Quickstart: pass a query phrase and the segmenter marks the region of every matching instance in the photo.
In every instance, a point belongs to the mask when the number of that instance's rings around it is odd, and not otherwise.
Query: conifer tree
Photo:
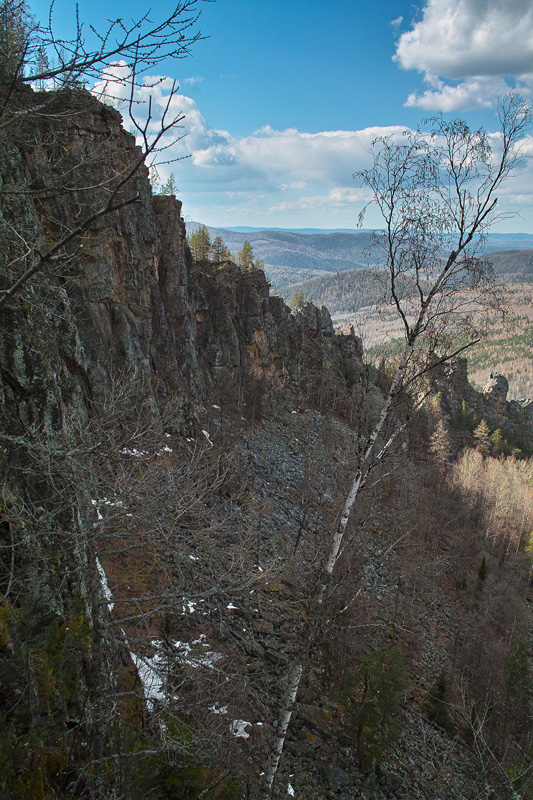
[[[305,298],[303,290],[296,290],[293,294],[291,299],[290,306],[292,310],[302,309],[305,303]]]
[[[212,252],[212,259],[214,263],[220,263],[231,260],[231,254],[220,235],[217,235],[213,240],[211,252]]]
[[[489,455],[491,450],[490,429],[488,425],[483,418],[474,431],[474,436],[476,444],[476,449],[485,456]]]
[[[195,261],[208,261],[210,258],[212,244],[209,233],[206,226],[202,225],[188,237],[188,242],[192,255]]]
[[[177,186],[174,173],[171,173],[167,181],[162,186],[160,194],[165,195],[176,196],[179,190]]]
[[[28,47],[32,26],[30,17],[25,3],[18,0],[3,0],[0,4],[0,84],[8,83],[20,77],[22,73]]]
[[[254,266],[254,261],[253,250],[252,246],[248,240],[245,240],[243,244],[242,250],[238,253],[237,262],[239,267],[244,271],[251,270]]]
[[[444,466],[449,462],[451,454],[451,444],[449,434],[447,427],[442,419],[439,419],[434,432],[430,440],[430,449],[439,465]]]

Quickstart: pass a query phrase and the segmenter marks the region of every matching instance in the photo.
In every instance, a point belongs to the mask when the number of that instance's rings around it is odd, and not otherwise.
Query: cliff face
[[[2,363],[6,391],[12,391],[23,417],[30,413],[22,407],[35,402],[35,380],[41,384],[39,404],[46,418],[54,415],[53,405],[61,397],[67,406],[81,397],[89,404],[101,402],[112,378],[128,373],[137,380],[139,391],[159,401],[179,395],[191,416],[193,403],[204,400],[223,372],[229,381],[242,381],[247,374],[270,378],[279,387],[298,389],[305,343],[314,342],[322,362],[338,370],[345,363],[352,374],[361,352],[355,337],[335,338],[328,312],[309,307],[295,318],[279,298],[269,298],[267,283],[262,272],[244,274],[232,266],[218,273],[208,266],[198,275],[188,252],[180,202],[171,197],[152,197],[145,167],[141,167],[124,192],[138,201],[100,219],[68,253],[68,258],[50,274],[41,275],[30,293],[35,296],[35,308],[21,307],[18,299],[7,313]],[[68,106],[69,116],[50,117],[41,127],[23,128],[3,143],[6,155],[2,178],[4,186],[28,187],[15,209],[4,203],[4,222],[14,225],[22,210],[36,249],[46,245],[106,201],[106,182],[140,156],[132,137],[122,129],[120,115],[85,93],[73,92],[61,100],[61,108]],[[43,315],[48,317],[50,339],[45,348],[41,348]],[[54,399],[48,395],[46,375],[55,376]],[[36,321],[34,339],[27,338],[32,316]],[[4,275],[3,287],[9,286],[10,275]],[[36,407],[29,416],[38,418]]]

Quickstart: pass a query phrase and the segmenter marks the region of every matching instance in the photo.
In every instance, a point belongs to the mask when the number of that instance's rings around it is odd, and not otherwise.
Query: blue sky
[[[246,225],[273,227],[354,227],[366,198],[351,176],[368,163],[369,144],[375,136],[422,124],[423,119],[437,113],[465,117],[473,126],[496,130],[495,102],[510,87],[518,86],[527,95],[533,87],[533,6],[529,0],[448,0],[393,1],[339,0],[329,5],[315,0],[218,0],[213,3],[200,0],[202,33],[208,38],[195,44],[192,57],[159,65],[158,74],[178,79],[181,89],[172,109],[185,111],[184,130],[188,136],[169,151],[173,156],[190,155],[189,159],[158,169],[163,179],[174,172],[186,216],[215,226]],[[533,164],[528,160],[519,176],[507,185],[500,198],[503,206],[522,215],[501,225],[498,230],[533,232]],[[112,9],[103,0],[81,1],[80,18],[101,27],[106,16],[140,17],[149,7],[139,0],[114,2]],[[57,0],[54,7],[60,33],[64,33],[73,17],[73,3]],[[162,107],[169,82],[163,82],[153,93],[154,109]],[[40,19],[48,13],[48,4],[33,2],[32,9]],[[152,16],[163,15],[165,6],[160,2]],[[148,88],[138,95],[147,98]]]

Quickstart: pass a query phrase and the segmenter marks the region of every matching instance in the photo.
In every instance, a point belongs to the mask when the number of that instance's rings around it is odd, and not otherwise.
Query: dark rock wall
[[[102,402],[112,380],[127,375],[136,380],[139,393],[159,401],[176,397],[191,408],[216,386],[222,370],[232,378],[249,374],[272,380],[277,388],[296,389],[306,360],[305,349],[311,342],[323,367],[339,370],[344,363],[359,361],[360,347],[355,337],[335,337],[328,311],[309,306],[294,317],[280,298],[270,298],[268,284],[262,271],[243,273],[231,264],[220,271],[206,264],[198,275],[188,251],[180,201],[168,196],[153,197],[144,165],[125,187],[123,198],[138,197],[137,202],[98,220],[69,253],[70,258],[59,271],[39,275],[36,283],[26,287],[4,313],[1,361],[5,391],[17,396],[18,414],[28,418],[27,404],[37,404],[29,416],[35,420],[61,415],[60,407],[78,406],[79,413]],[[68,95],[69,115],[47,118],[42,126],[19,130],[2,142],[10,157],[4,161],[3,182],[31,189],[24,199],[24,212],[28,219],[28,238],[44,250],[107,200],[106,182],[130,167],[140,155],[132,136],[122,129],[120,114],[81,91]],[[4,202],[3,217],[14,225],[21,213]],[[43,316],[48,317],[49,337],[43,339]],[[28,311],[23,307],[29,294],[34,302]],[[3,288],[9,286],[12,276],[3,275]]]

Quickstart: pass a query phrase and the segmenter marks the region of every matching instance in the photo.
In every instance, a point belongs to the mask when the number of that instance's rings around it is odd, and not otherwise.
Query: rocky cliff
[[[36,403],[35,380],[40,382],[39,410],[46,417],[53,416],[59,393],[68,405],[78,396],[87,404],[100,402],[113,378],[128,371],[156,401],[178,394],[188,408],[204,399],[223,371],[233,383],[238,375],[270,376],[281,387],[297,388],[306,342],[324,343],[319,360],[331,362],[332,369],[352,371],[361,351],[356,339],[334,337],[328,312],[310,307],[294,318],[280,299],[269,296],[268,285],[262,272],[244,274],[230,267],[219,275],[208,269],[196,271],[188,251],[180,202],[171,197],[153,197],[144,166],[124,190],[138,201],[98,221],[73,245],[61,266],[40,277],[27,299],[12,304],[5,317],[2,362],[5,389],[16,397],[21,415],[29,414],[22,406]],[[26,260],[105,199],[106,181],[138,156],[132,136],[123,130],[120,115],[83,92],[72,92],[57,102],[70,110],[66,118],[53,106],[48,108],[50,116],[39,126],[21,126],[12,137],[3,140],[4,236],[25,217],[25,235],[33,246]],[[49,339],[45,354],[37,345],[43,336],[43,315]],[[44,375],[55,376],[55,388],[46,387]],[[9,285],[10,275],[3,274],[3,288]],[[28,328],[34,328],[34,338],[30,338]],[[8,242],[16,252],[17,241]]]

